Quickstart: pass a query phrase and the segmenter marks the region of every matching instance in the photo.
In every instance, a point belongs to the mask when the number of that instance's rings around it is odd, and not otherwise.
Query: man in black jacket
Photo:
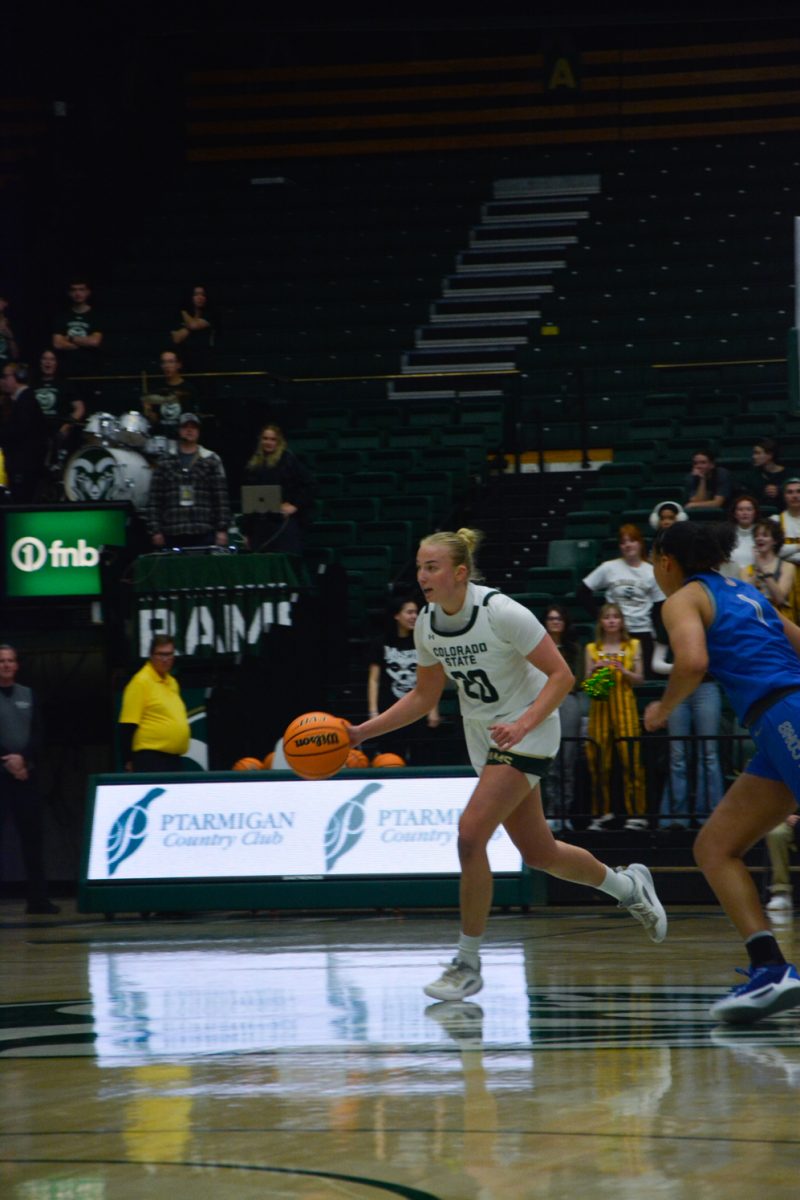
[[[41,742],[41,735],[37,704],[32,689],[15,683],[19,665],[15,647],[0,644],[0,805],[8,806],[18,832],[27,878],[27,914],[55,914],[60,910],[48,900],[43,857],[43,812],[42,799],[36,781],[37,763]]]
[[[33,390],[29,385],[29,369],[24,363],[8,363],[3,368],[0,383],[5,409],[0,426],[0,448],[3,452],[11,500],[15,503],[30,503],[34,501],[37,487],[44,468],[48,445],[48,429],[46,420]]]

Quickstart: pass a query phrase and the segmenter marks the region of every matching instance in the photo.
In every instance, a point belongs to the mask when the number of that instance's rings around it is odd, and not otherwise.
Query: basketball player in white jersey
[[[417,557],[417,579],[426,601],[413,632],[418,655],[417,686],[383,713],[349,730],[353,746],[418,720],[436,705],[448,676],[457,686],[469,756],[480,781],[460,818],[459,833],[461,935],[454,958],[439,978],[423,989],[427,995],[442,1001],[460,1001],[481,990],[480,948],[491,907],[493,884],[486,847],[495,831],[502,823],[527,865],[570,881],[595,887],[612,896],[642,924],[653,941],[660,942],[666,936],[667,920],[647,868],[639,863],[610,871],[585,849],[555,840],[543,814],[539,783],[559,749],[560,729],[557,708],[574,683],[573,675],[543,626],[527,609],[498,592],[474,582],[473,556],[481,535],[475,530],[433,533],[421,542]]]

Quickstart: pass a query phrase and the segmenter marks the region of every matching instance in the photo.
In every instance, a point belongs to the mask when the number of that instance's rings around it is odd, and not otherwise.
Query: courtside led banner
[[[125,545],[127,512],[122,508],[74,508],[65,505],[51,510],[7,511],[4,516],[4,544],[6,595],[10,598],[77,596],[98,596],[101,590],[99,566],[101,549],[107,545]]]
[[[90,883],[199,879],[276,878],[291,879],[458,874],[457,831],[459,818],[476,784],[473,776],[424,778],[347,778],[322,781],[284,780],[214,780],[100,783],[95,787],[86,879]],[[493,872],[519,873],[521,856],[502,828],[488,846]]]

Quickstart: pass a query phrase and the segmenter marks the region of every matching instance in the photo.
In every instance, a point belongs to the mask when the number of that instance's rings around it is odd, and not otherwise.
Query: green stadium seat
[[[326,501],[324,519],[332,521],[352,521],[359,525],[363,522],[375,521],[380,519],[380,501],[374,497],[362,496],[358,497],[339,497]]]
[[[324,450],[313,454],[313,464],[316,471],[346,474],[354,473],[368,466],[367,456],[358,450]]]
[[[331,498],[343,495],[344,481],[344,476],[340,473],[317,473],[315,476],[317,498]]]
[[[412,555],[413,547],[412,521],[402,519],[388,520],[377,519],[364,522],[360,527],[359,533],[367,543],[371,544],[388,546],[392,553],[392,563],[395,568],[399,567],[408,562]]]
[[[625,487],[598,487],[589,489],[583,493],[583,507],[585,511],[607,511],[616,512],[620,511],[630,504],[632,493],[638,490]]]
[[[380,502],[380,519],[387,520],[407,520],[411,522],[415,539],[434,531],[434,525],[433,506],[430,498],[426,495],[415,495],[405,494],[401,496],[383,497]]]
[[[567,538],[571,540],[586,538],[601,538],[609,536],[614,519],[611,511],[578,511],[567,513],[564,531]]]
[[[386,446],[391,449],[425,450],[439,444],[439,434],[438,429],[427,428],[417,429],[401,429],[395,428],[387,432]]]
[[[560,602],[559,598],[547,592],[527,592],[523,593],[510,593],[510,598],[516,601],[535,615],[539,620],[544,621],[545,610],[556,600]]]
[[[340,433],[336,439],[336,447],[342,451],[357,450],[368,456],[370,452],[381,449],[385,445],[382,433],[378,432],[351,432]]]
[[[573,588],[599,563],[599,540],[592,538],[581,538],[579,539],[557,539],[549,542],[547,556],[547,566],[551,568],[569,568],[573,575]]]
[[[346,547],[351,547],[356,543],[357,537],[356,533],[357,525],[356,521],[342,520],[337,521],[321,520],[312,523],[305,534],[305,542],[311,549],[324,548],[337,550]]]
[[[527,581],[532,591],[547,593],[556,598],[562,600],[574,594],[576,581],[574,571],[569,567],[558,567],[543,566],[529,568],[527,572]]]
[[[399,478],[397,473],[388,471],[361,471],[345,478],[345,491],[348,496],[367,496],[379,498],[385,496],[398,494],[399,486]]]

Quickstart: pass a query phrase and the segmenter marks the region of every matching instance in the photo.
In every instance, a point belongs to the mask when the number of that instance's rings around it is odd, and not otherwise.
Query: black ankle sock
[[[746,948],[748,952],[751,966],[756,968],[768,965],[783,965],[786,961],[775,938],[771,933],[765,931],[752,935],[746,942]]]

